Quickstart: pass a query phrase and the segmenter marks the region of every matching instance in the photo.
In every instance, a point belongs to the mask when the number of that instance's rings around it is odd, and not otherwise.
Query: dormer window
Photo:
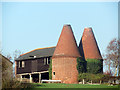
[[[36,58],[36,56],[33,57]]]
[[[33,55],[29,56],[29,57],[36,58],[36,56],[31,56]]]

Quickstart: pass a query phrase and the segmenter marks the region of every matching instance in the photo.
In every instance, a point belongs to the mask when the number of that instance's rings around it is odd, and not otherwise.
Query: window
[[[48,64],[47,63],[46,58],[44,58],[44,65]]]
[[[48,64],[50,64],[50,59],[48,59]]]
[[[18,67],[20,68],[20,60],[18,63]]]
[[[25,61],[19,61],[18,63],[19,65],[18,66],[19,68],[24,67],[25,67]]]
[[[55,75],[55,72],[53,72],[53,75]]]
[[[50,64],[50,57],[48,57],[48,64]]]
[[[22,61],[22,67],[25,67],[25,61]]]
[[[50,63],[49,58],[44,58],[44,65],[46,65]]]
[[[31,56],[28,57],[35,58],[37,57],[35,56],[29,55]]]
[[[47,63],[48,65],[48,60],[49,60],[47,57]]]

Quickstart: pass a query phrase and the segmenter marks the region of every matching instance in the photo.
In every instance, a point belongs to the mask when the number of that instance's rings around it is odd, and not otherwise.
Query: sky
[[[94,34],[101,52],[103,54],[109,42],[114,38],[118,36],[118,3],[116,2],[106,2],[108,3],[102,2],[77,2],[73,3],[69,2],[15,2],[17,3],[11,2],[4,2],[2,5],[2,49],[5,54],[14,52],[16,49],[20,50],[24,53],[37,48],[45,47],[56,46],[58,40],[62,29],[64,24],[71,24],[78,46],[85,27],[92,27]]]
[[[74,33],[75,39],[76,37],[77,44],[78,46],[80,41],[85,27],[92,27],[98,45],[102,55],[103,53],[104,55],[107,46],[110,41],[114,38],[118,38],[118,2],[2,2],[2,51],[4,55],[12,54],[10,55],[12,55],[15,50],[19,50],[24,53],[25,53],[34,49],[39,48],[47,47],[56,46],[60,35],[64,24],[70,24]]]

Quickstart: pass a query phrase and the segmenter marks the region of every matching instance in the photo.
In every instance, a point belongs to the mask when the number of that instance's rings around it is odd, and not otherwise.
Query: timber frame
[[[29,82],[32,83],[33,81],[32,75],[37,74],[39,74],[39,82],[40,84],[42,79],[41,78],[41,74],[44,73],[48,73],[48,71],[44,71],[42,72],[38,72],[26,73],[18,74],[20,77],[20,81],[23,81],[23,77],[21,76],[25,75],[29,75]]]

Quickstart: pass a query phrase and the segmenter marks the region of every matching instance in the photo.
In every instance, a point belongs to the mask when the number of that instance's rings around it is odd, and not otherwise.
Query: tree
[[[0,54],[2,54],[3,55],[11,61],[13,62],[13,74],[15,71],[14,72],[15,68],[15,60],[22,54],[24,53],[19,50],[16,50],[12,53],[10,53],[6,55],[4,55],[2,50],[0,50]]]
[[[120,46],[120,39],[119,40],[115,38],[109,42],[108,46],[107,46],[107,49],[106,49],[107,51],[106,50],[105,59],[103,59],[109,61],[109,70],[110,70],[110,66],[112,65],[113,67],[115,67],[115,76],[117,75],[118,67],[119,67],[119,59],[120,58],[119,55],[120,55],[119,46]],[[111,65],[110,65],[111,64]]]
[[[15,60],[22,54],[24,54],[19,50],[15,50],[13,53],[13,59],[12,57],[13,63],[13,73],[15,76]]]
[[[22,54],[24,54],[19,50],[15,50],[13,53],[13,61],[14,63],[16,59]]]
[[[84,58],[82,58],[78,57],[77,60],[77,67],[76,65],[79,75],[81,73],[85,73],[87,70],[86,65],[87,63]]]
[[[12,60],[12,56],[9,54],[5,56],[7,57],[5,58],[7,58],[11,61]]]
[[[87,62],[87,73],[93,73],[94,74],[103,73],[103,59],[88,59],[86,60]]]

